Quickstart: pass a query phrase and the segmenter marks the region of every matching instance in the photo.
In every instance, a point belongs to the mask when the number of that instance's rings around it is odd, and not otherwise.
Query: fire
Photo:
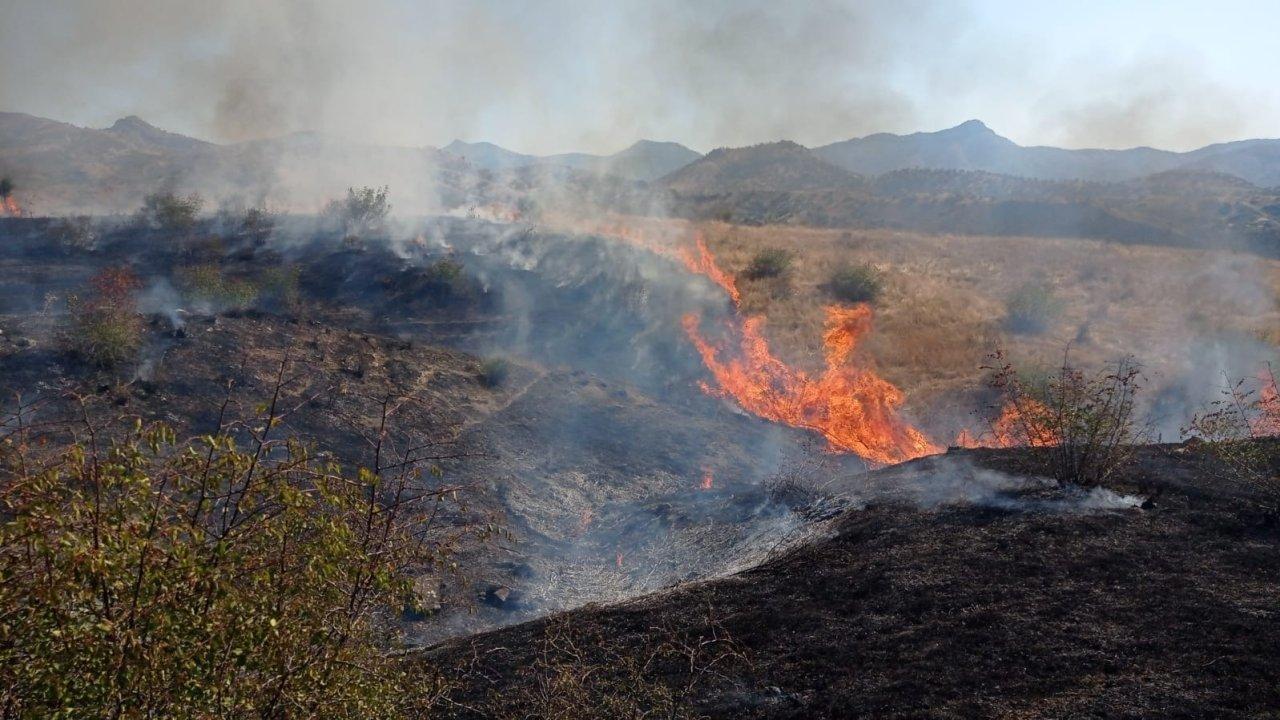
[[[850,307],[828,306],[825,342],[826,370],[816,378],[789,366],[773,355],[763,332],[764,316],[737,318],[731,330],[738,337],[736,351],[718,347],[702,336],[697,315],[685,315],[684,328],[719,387],[703,385],[704,392],[734,399],[743,409],[769,420],[821,433],[834,450],[855,453],[873,463],[890,464],[938,452],[942,449],[897,414],[904,400],[903,392],[870,369],[853,361],[857,344],[871,329],[872,312],[866,304]],[[733,275],[720,268],[702,233],[694,232],[692,248],[680,242],[686,235],[673,226],[644,226],[619,220],[585,221],[564,219],[573,229],[616,238],[681,262],[691,272],[705,276],[724,290],[737,309],[742,300]],[[708,471],[701,484],[708,490],[714,481]]]
[[[1252,430],[1253,434],[1260,437],[1280,435],[1280,393],[1274,371],[1269,368],[1260,372],[1258,376],[1261,383],[1258,406],[1261,412],[1260,416],[1255,420]]]
[[[704,236],[700,232],[695,235],[695,249],[681,248],[679,254],[680,258],[687,268],[692,272],[706,276],[726,291],[736,308],[740,305],[740,296],[734,277],[718,267],[712,254],[707,247]]]
[[[747,317],[736,330],[740,338],[737,358],[722,360],[727,353],[703,338],[696,315],[685,315],[684,328],[720,388],[703,387],[712,394],[733,398],[742,408],[769,420],[820,432],[834,449],[852,452],[874,463],[889,464],[939,452],[940,448],[896,413],[904,400],[904,393],[869,369],[850,362],[859,340],[871,329],[872,313],[866,304],[849,307],[827,306],[827,330],[824,336],[827,369],[816,378],[791,367],[774,356],[763,334],[764,317]]]
[[[623,566],[623,553],[619,551],[620,552],[616,552],[616,567],[620,570]]]
[[[704,468],[703,475],[700,486],[700,490],[707,491],[713,489],[714,481],[714,477],[712,471],[708,468]]]
[[[0,216],[19,217],[23,217],[23,210],[16,198],[11,195],[0,198]]]
[[[976,436],[965,430],[960,433],[954,442],[956,446],[968,448],[1003,448],[1023,446],[1044,447],[1056,445],[1059,440],[1047,426],[1046,420],[1049,416],[1049,409],[1037,400],[1026,397],[1007,401],[1001,410],[1000,414],[991,424],[990,431]]]

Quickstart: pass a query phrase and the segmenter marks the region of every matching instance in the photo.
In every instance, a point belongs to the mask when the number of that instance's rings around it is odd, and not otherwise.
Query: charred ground
[[[538,665],[569,667],[583,677],[600,674],[602,689],[629,682],[615,658],[631,655],[656,658],[648,677],[688,703],[692,712],[714,717],[1264,717],[1280,703],[1274,670],[1280,658],[1280,618],[1274,598],[1280,575],[1280,530],[1216,477],[1215,464],[1192,446],[1151,446],[1114,489],[1148,498],[1140,508],[1087,512],[1050,510],[1056,490],[1013,490],[980,502],[928,507],[883,497],[831,520],[828,537],[802,545],[732,577],[688,585],[613,607],[593,607],[433,648],[423,655],[424,664],[459,670],[462,681],[453,696],[455,717],[524,716],[546,707]],[[846,480],[846,490],[901,486],[914,477],[941,477],[990,469],[1019,474],[1036,466],[1028,450],[949,454]],[[699,658],[651,651],[658,644],[713,647],[732,641],[734,652]]]

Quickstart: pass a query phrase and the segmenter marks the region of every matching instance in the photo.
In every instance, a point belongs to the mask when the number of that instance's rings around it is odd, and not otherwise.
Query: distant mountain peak
[[[134,131],[164,132],[143,120],[138,115],[130,115],[119,119],[108,129],[115,132]]]
[[[980,120],[976,119],[970,119],[944,132],[950,132],[958,134],[994,134],[996,133]]]

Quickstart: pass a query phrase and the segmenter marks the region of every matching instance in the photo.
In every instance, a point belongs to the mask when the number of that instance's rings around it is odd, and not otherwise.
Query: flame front
[[[825,334],[826,370],[814,378],[775,357],[763,335],[764,317],[743,319],[739,328],[739,357],[723,360],[725,353],[702,336],[696,315],[684,316],[684,329],[720,388],[703,387],[709,393],[732,398],[744,409],[769,420],[820,432],[835,449],[852,452],[874,463],[890,464],[938,452],[942,450],[897,414],[904,399],[902,392],[869,369],[848,362],[860,338],[871,329],[872,312],[865,304],[851,307],[827,306],[827,330]]]
[[[23,211],[21,206],[18,202],[16,198],[11,195],[0,199],[0,216],[19,217],[23,217]]]
[[[769,420],[821,433],[834,450],[855,453],[872,463],[891,464],[939,452],[943,449],[898,416],[905,395],[870,369],[853,362],[857,343],[871,330],[872,310],[866,305],[826,307],[827,329],[824,337],[826,370],[815,378],[775,357],[763,333],[765,317],[736,317],[731,332],[737,335],[736,348],[719,348],[701,335],[698,316],[690,313],[683,318],[684,329],[719,387],[702,384],[702,389],[710,394],[734,399],[743,409]],[[726,292],[736,309],[741,307],[741,298],[734,276],[719,267],[701,232],[695,232],[693,247],[678,245],[666,232],[651,233],[625,222],[571,223],[574,229],[610,236],[678,260],[691,272],[707,277]],[[706,472],[702,487],[707,490],[714,481]]]
[[[681,260],[690,271],[707,277],[727,292],[735,307],[740,306],[740,295],[733,276],[719,268],[701,233],[696,233],[695,238],[695,249],[681,248],[679,255]]]
[[[704,468],[703,475],[700,486],[700,490],[707,491],[713,489],[714,483],[714,477],[712,471],[708,468]]]

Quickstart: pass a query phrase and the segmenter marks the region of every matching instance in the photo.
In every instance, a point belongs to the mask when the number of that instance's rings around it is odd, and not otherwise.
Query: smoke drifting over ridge
[[[1268,116],[1205,112],[1203,103],[1161,103],[1163,123],[1134,123],[1126,107],[1146,106],[1152,96],[1218,97],[1218,79],[1206,73],[1173,72],[1169,63],[1132,61],[1135,71],[1155,73],[1148,83],[1114,83],[1116,97],[1097,108],[1097,83],[1127,61],[1099,51],[1086,62],[1052,56],[1031,39],[981,24],[978,2],[966,7],[929,0],[847,2],[820,0],[793,7],[753,0],[692,3],[665,0],[598,5],[570,1],[371,3],[227,0],[217,3],[122,0],[110,2],[16,0],[7,4],[0,34],[0,58],[7,80],[0,88],[0,107],[98,126],[135,113],[162,127],[219,141],[236,141],[312,129],[379,144],[441,145],[454,138],[488,140],[526,152],[615,151],[642,137],[675,140],[703,150],[789,138],[810,146],[884,130],[900,132],[940,127],[978,116],[1024,143],[1065,139],[1081,145],[1188,144],[1265,131]],[[1089,119],[1067,137],[1060,117],[1083,115]],[[1078,81],[1071,83],[1044,83],[1062,72]],[[1184,65],[1197,65],[1195,53],[1183,53]]]

